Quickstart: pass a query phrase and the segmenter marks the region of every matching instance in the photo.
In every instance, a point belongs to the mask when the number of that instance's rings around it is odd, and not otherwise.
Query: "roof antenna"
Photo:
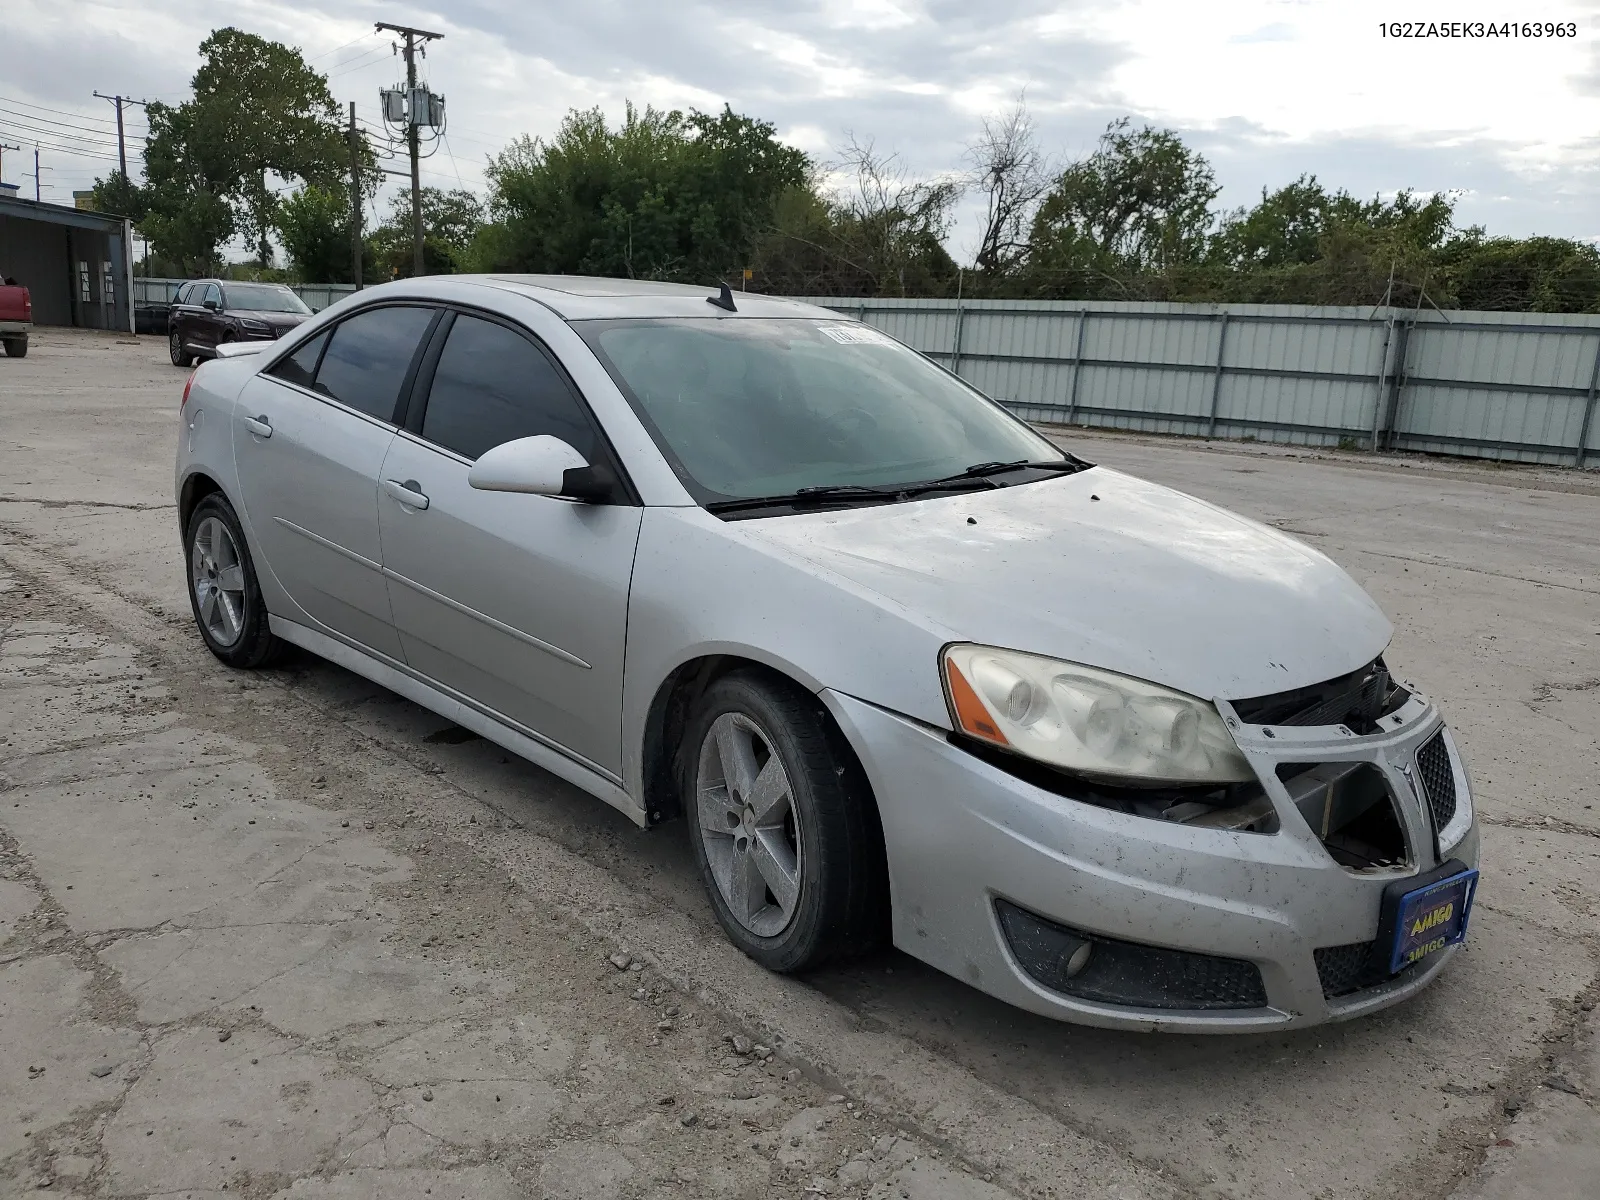
[[[706,297],[708,303],[731,312],[737,311],[731,289],[724,281],[721,285],[720,296]]]

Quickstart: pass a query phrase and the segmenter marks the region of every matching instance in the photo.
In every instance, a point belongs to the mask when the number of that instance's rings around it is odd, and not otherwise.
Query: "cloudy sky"
[[[426,166],[425,183],[483,189],[483,161],[516,133],[549,134],[569,108],[598,106],[615,116],[625,104],[734,109],[774,121],[782,137],[824,159],[850,134],[899,154],[910,171],[926,175],[956,170],[983,117],[1025,96],[1050,154],[1059,161],[1084,155],[1108,121],[1124,115],[1177,130],[1211,159],[1231,207],[1307,172],[1363,196],[1412,189],[1460,192],[1459,218],[1496,234],[1600,237],[1600,0],[1529,0],[1406,5],[1389,0],[854,0],[461,0],[414,3],[359,0],[231,0],[226,6],[157,4],[144,0],[6,0],[5,36],[0,42],[0,142],[27,147],[3,157],[3,177],[32,193],[33,144],[40,143],[42,195],[61,200],[115,166],[114,112],[93,90],[180,102],[197,63],[195,47],[211,25],[225,23],[297,45],[364,120],[377,124],[377,92],[402,72],[375,20],[415,25],[446,35],[430,47],[424,75],[449,100],[449,137]],[[1510,21],[1521,8],[1543,21],[1577,23],[1573,39],[1404,40],[1381,36],[1380,22],[1418,17]],[[958,257],[971,251],[970,213],[954,234]],[[144,129],[135,109],[129,133]]]

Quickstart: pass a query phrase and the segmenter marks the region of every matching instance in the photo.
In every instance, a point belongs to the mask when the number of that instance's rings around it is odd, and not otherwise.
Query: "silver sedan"
[[[1466,935],[1479,845],[1467,773],[1436,707],[1383,660],[1393,629],[1364,591],[1326,557],[1258,523],[1066,453],[958,378],[872,328],[806,304],[660,283],[524,276],[430,278],[361,291],[273,343],[232,347],[191,376],[182,405],[176,488],[194,615],[206,645],[231,667],[264,667],[292,644],[372,679],[532,761],[648,825],[682,818],[716,919],[742,951],[774,971],[800,971],[888,943],[1010,1003],[1066,1020],[1147,1030],[1254,1031],[1346,1018],[1402,1000],[1438,975]]]

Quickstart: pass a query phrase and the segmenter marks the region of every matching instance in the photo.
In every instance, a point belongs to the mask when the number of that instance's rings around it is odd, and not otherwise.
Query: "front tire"
[[[177,330],[172,330],[169,334],[169,355],[173,365],[186,368],[192,365],[195,357],[185,350],[180,334]]]
[[[818,699],[788,681],[764,671],[748,670],[729,674],[713,683],[692,710],[678,759],[681,792],[698,869],[719,922],[733,944],[768,969],[788,974],[860,954],[882,943],[888,928],[888,888],[881,829],[866,777],[849,746]]]
[[[191,514],[185,534],[186,563],[192,611],[203,640],[217,658],[231,667],[250,669],[267,666],[282,656],[286,645],[270,631],[268,616],[243,532],[234,510],[221,493],[213,492],[202,499]]]

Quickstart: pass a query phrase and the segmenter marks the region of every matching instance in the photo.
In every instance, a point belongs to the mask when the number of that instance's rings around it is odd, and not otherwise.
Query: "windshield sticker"
[[[816,326],[821,332],[836,342],[842,344],[894,345],[894,341],[871,326],[860,324],[829,323]]]

